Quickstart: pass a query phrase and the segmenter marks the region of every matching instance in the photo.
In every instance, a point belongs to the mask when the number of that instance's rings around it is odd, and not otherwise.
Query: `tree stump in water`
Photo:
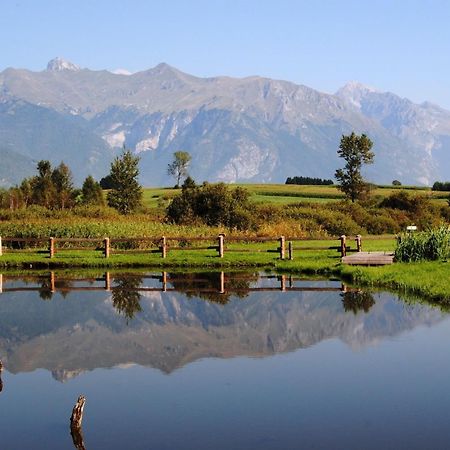
[[[77,428],[81,428],[85,403],[86,400],[84,396],[80,395],[73,409],[72,414],[70,418],[70,422],[71,428],[75,427]]]
[[[74,446],[78,450],[86,450],[84,444],[81,426],[82,424],[83,415],[85,403],[86,400],[84,396],[80,395],[73,409],[72,414],[70,418],[70,424],[71,434]]]

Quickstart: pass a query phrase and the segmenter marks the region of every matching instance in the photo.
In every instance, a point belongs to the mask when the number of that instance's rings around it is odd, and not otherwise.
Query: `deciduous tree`
[[[168,165],[168,174],[174,177],[176,181],[176,187],[179,188],[180,184],[182,178],[188,176],[188,167],[191,160],[191,156],[188,152],[182,151],[178,151],[173,154],[174,158],[173,162]]]
[[[341,139],[338,154],[341,157],[346,161],[345,168],[336,170],[335,177],[339,183],[338,188],[345,193],[346,197],[353,202],[361,197],[363,193],[368,190],[368,183],[362,178],[361,171],[362,164],[373,164],[374,154],[371,150],[373,143],[364,133],[359,136],[353,132],[347,136],[343,135]]]
[[[93,177],[89,175],[84,181],[82,187],[82,203],[92,205],[104,206],[105,202],[104,203],[103,191],[99,183],[95,181]]]
[[[133,212],[141,206],[142,202],[142,188],[138,181],[139,169],[139,157],[132,154],[130,150],[124,150],[121,155],[115,158],[111,165],[110,175],[114,188],[109,192],[107,197],[108,205],[116,209],[123,214],[128,214]]]
[[[62,209],[73,206],[73,192],[74,188],[73,185],[72,174],[69,167],[62,161],[59,166],[52,171],[51,179],[53,183],[54,188],[56,195],[53,201],[53,206]]]

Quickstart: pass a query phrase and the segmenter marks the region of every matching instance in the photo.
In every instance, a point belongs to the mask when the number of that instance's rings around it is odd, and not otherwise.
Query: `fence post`
[[[293,260],[294,259],[293,252],[293,243],[294,242],[290,241],[289,240],[288,249],[289,260]]]
[[[218,251],[219,255],[217,255],[221,258],[223,258],[224,254],[224,235],[225,234],[221,233],[218,238]]]
[[[224,294],[225,292],[225,276],[223,270],[220,274],[220,294]]]
[[[54,239],[55,238],[51,237],[49,239],[49,252],[50,258],[53,258],[55,253],[54,248]]]
[[[164,236],[162,236],[161,241],[161,254],[163,259],[166,258],[167,252],[166,237]]]
[[[110,273],[108,272],[106,272],[105,275],[105,289],[106,291],[110,291],[111,289],[110,277]]]
[[[281,280],[280,278],[281,284],[281,291],[286,291],[286,277],[285,275],[281,275]]]
[[[0,235],[0,256],[2,256],[2,239]]]
[[[362,252],[362,236],[358,234],[355,239],[357,247],[357,251],[359,252]]]
[[[344,235],[340,236],[341,246],[341,257],[345,257],[346,255],[346,237],[347,236]]]
[[[105,258],[109,258],[110,254],[110,239],[109,237],[105,237],[104,240],[104,254]]]
[[[53,294],[55,291],[55,273],[52,271],[50,274],[50,290]]]
[[[280,259],[284,260],[285,258],[285,238],[284,236],[280,236],[279,241],[280,247],[279,245]]]
[[[162,272],[162,291],[165,292],[167,291],[167,272],[163,271],[165,272]]]

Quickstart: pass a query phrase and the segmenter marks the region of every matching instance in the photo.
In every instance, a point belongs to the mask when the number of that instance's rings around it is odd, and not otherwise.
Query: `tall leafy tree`
[[[73,191],[74,191],[72,175],[70,168],[62,161],[59,166],[52,171],[51,178],[56,192],[56,196],[54,200],[54,207],[62,209],[73,206]]]
[[[95,181],[95,180],[90,174],[84,181],[82,187],[82,203],[85,204],[104,206],[105,202],[104,203],[103,191],[99,183]]]
[[[55,187],[52,178],[52,168],[51,163],[47,160],[40,160],[37,165],[38,175],[31,180],[32,188],[32,203],[43,206],[47,208],[53,208],[56,194]]]
[[[191,156],[188,152],[182,151],[178,151],[173,154],[174,158],[172,163],[168,164],[168,168],[167,170],[168,174],[174,177],[176,181],[176,187],[178,188],[180,185],[181,179],[187,177],[188,173],[188,168],[191,160]]]
[[[26,178],[24,179],[23,179],[20,185],[20,191],[21,189],[24,205],[26,208],[32,201],[33,193],[32,178]]]
[[[132,154],[131,151],[124,149],[121,155],[115,158],[111,165],[110,175],[114,188],[108,194],[107,199],[108,205],[116,209],[123,214],[128,214],[133,212],[142,205],[142,188],[138,181],[139,169],[139,157]]]
[[[338,188],[353,202],[361,197],[368,188],[368,184],[361,175],[361,170],[362,164],[373,164],[374,154],[371,150],[373,145],[372,141],[364,134],[358,136],[353,132],[347,136],[343,135],[341,139],[338,154],[342,158],[346,161],[344,168],[336,170],[335,177],[339,183]]]

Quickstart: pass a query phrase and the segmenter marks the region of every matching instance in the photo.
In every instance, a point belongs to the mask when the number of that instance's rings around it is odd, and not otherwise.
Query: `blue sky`
[[[0,69],[15,67],[42,70],[53,56],[62,56],[81,66],[96,69],[126,68],[131,71],[145,70],[163,61],[196,76],[228,75],[233,76],[258,75],[288,80],[331,93],[348,81],[354,80],[407,97],[417,102],[428,100],[450,109],[450,2],[441,0],[340,1],[240,0],[167,0],[163,1],[119,0],[0,0]]]

